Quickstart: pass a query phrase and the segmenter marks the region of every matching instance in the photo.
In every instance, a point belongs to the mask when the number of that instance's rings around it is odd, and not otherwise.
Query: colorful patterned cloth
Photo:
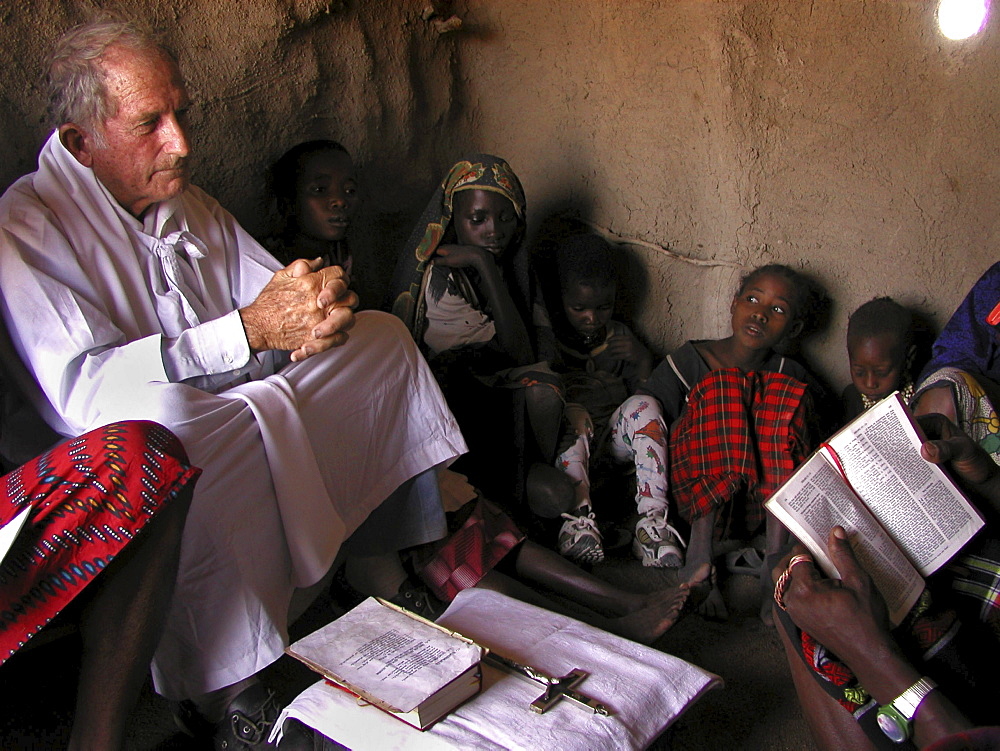
[[[681,517],[690,523],[724,506],[728,511],[720,517],[716,537],[725,538],[737,532],[754,533],[765,520],[763,503],[809,453],[809,442],[805,419],[808,406],[807,385],[785,374],[757,371],[745,372],[735,368],[710,371],[692,389],[684,412],[669,435],[670,487]],[[731,503],[737,499],[744,499],[741,520]],[[733,521],[741,521],[744,528],[735,530]]]
[[[955,596],[955,606],[962,615],[974,618],[988,627],[996,643],[1000,646],[1000,540],[990,537],[980,537],[972,541],[954,560],[947,568],[950,588]]]
[[[484,498],[479,497],[473,507],[470,501],[471,512],[464,522],[444,542],[435,552],[430,560],[420,568],[419,575],[441,601],[451,602],[460,591],[474,586],[512,550],[525,539],[525,535],[505,513]]]
[[[968,435],[988,453],[995,463],[1000,464],[1000,420],[994,407],[996,393],[988,393],[983,384],[990,384],[990,392],[995,392],[996,388],[987,378],[951,367],[943,367],[926,376],[913,399],[918,397],[929,388],[946,384],[950,384],[955,403],[958,420],[958,427]]]
[[[656,367],[648,380],[639,388],[638,393],[645,393],[654,396],[660,401],[663,411],[663,416],[668,428],[672,427],[684,411],[691,391],[712,369],[697,349],[706,340],[690,340],[672,352]],[[811,378],[803,366],[793,359],[772,352],[756,371],[782,373],[808,385],[813,399],[817,399],[823,391]]]
[[[1000,262],[990,267],[976,283],[953,314],[934,342],[931,359],[918,378],[917,396],[929,387],[947,382],[951,384],[959,419],[959,426],[979,443],[993,458],[995,462],[1000,463],[1000,421],[993,406],[1000,397],[1000,330],[990,322],[994,311],[1000,307]]]
[[[183,448],[170,432],[155,423],[135,421],[112,424],[63,443],[1,478],[0,525],[4,525],[28,506],[34,510],[0,566],[0,665],[57,615],[107,567],[115,557],[144,527],[162,506],[200,476],[200,470],[189,466]]]
[[[986,320],[1000,301],[1000,263],[996,263],[984,273],[969,292],[934,342],[931,359],[917,380],[921,384],[926,382],[929,375],[944,367],[951,367],[976,375],[984,375],[992,380],[1000,382],[1000,332]]]

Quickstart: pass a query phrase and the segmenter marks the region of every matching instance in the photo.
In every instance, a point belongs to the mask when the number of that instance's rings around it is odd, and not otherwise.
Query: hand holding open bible
[[[981,516],[945,472],[919,455],[923,436],[897,392],[867,410],[823,444],[769,499],[766,506],[810,551],[819,566],[831,577],[841,578],[826,552],[826,543],[832,526],[842,525],[848,533],[854,552],[886,601],[893,626],[901,621],[923,590],[923,579],[949,561],[984,524]]]

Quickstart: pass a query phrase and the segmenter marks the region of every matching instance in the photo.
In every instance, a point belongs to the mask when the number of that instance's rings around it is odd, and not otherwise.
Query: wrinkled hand
[[[270,350],[291,351],[291,360],[299,361],[330,348],[344,344],[348,338],[347,332],[354,323],[354,309],[358,303],[357,295],[348,288],[348,278],[340,266],[321,267],[321,260],[306,261],[299,259],[275,274],[252,304],[239,310],[250,347],[255,352]]]
[[[889,645],[894,643],[890,634],[886,606],[868,574],[858,564],[843,528],[838,526],[831,531],[828,543],[829,555],[843,578],[839,581],[825,578],[813,563],[798,563],[792,568],[791,579],[783,598],[788,614],[795,624],[852,666],[859,660],[869,659],[877,645]],[[796,546],[792,554],[784,558],[771,574],[775,580],[785,568],[793,555],[808,552],[801,546]]]
[[[480,268],[482,263],[490,258],[489,252],[479,247],[466,245],[444,245],[438,247],[433,258],[434,265],[445,266],[449,268]]]

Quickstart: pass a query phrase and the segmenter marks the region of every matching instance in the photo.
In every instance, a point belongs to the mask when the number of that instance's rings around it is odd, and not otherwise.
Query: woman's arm
[[[534,359],[525,324],[501,275],[500,270],[492,254],[482,248],[464,245],[446,245],[438,248],[433,263],[453,268],[472,268],[478,273],[482,287],[482,292],[489,302],[491,315],[493,319],[500,348],[519,365],[530,364]]]
[[[888,705],[923,676],[904,656],[889,631],[885,604],[869,577],[857,562],[843,528],[838,526],[833,529],[828,541],[830,556],[843,578],[839,581],[824,578],[811,562],[799,563],[792,567],[783,600],[789,615],[796,625],[838,656],[852,669],[861,684],[880,705]],[[950,734],[971,728],[972,724],[941,691],[935,689],[926,695],[919,705],[912,724],[915,744],[922,747]],[[787,556],[773,572],[776,579],[786,567],[791,556]],[[803,554],[805,549],[798,547],[793,553]]]

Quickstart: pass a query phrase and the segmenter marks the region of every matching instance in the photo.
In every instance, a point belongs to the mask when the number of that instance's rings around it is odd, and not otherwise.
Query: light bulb
[[[941,0],[938,9],[938,21],[941,32],[945,37],[955,40],[965,39],[974,35],[980,31],[984,24],[988,13],[989,0]]]

